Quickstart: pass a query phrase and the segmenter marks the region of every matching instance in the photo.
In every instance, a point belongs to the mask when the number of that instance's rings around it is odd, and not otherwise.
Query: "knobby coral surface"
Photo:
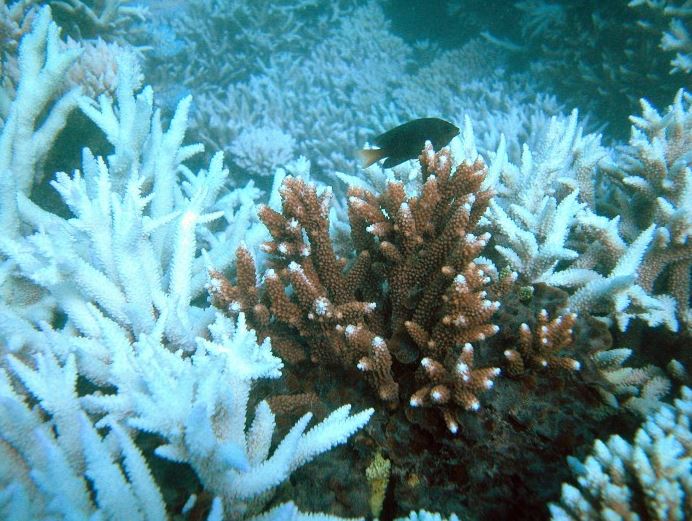
[[[479,363],[473,345],[495,334],[499,328],[490,321],[500,302],[488,299],[493,286],[510,281],[514,275],[508,272],[500,282],[494,267],[478,258],[490,236],[472,233],[487,207],[492,191],[480,189],[487,171],[483,161],[465,162],[455,168],[448,150],[434,152],[428,143],[419,158],[423,181],[419,193],[410,196],[401,182],[389,182],[381,194],[352,186],[348,193],[348,211],[355,254],[352,259],[339,258],[329,234],[329,191],[319,193],[315,187],[291,176],[282,183],[282,212],[263,206],[258,213],[273,238],[264,247],[270,255],[270,265],[258,290],[254,265],[247,249],[238,249],[238,285],[232,285],[219,273],[212,273],[211,292],[218,306],[234,312],[245,311],[259,332],[271,336],[277,349],[287,360],[300,361],[304,347],[312,363],[359,370],[381,399],[392,404],[407,402],[413,407],[424,406],[438,408],[451,432],[458,431],[458,411],[479,409],[479,394],[491,388],[501,369]]]

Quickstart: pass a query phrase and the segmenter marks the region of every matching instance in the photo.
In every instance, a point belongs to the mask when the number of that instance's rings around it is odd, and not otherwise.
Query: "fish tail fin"
[[[363,168],[366,168],[370,166],[381,159],[386,156],[386,152],[382,149],[361,149],[358,153],[360,159],[362,163]]]

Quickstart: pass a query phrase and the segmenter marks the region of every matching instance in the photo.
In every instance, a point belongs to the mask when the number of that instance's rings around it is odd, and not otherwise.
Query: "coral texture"
[[[42,9],[19,49],[21,77],[1,138],[0,176],[5,190],[1,218],[7,232],[0,246],[4,296],[0,311],[1,360],[0,365],[0,484],[0,514],[7,519],[81,518],[164,519],[168,516],[162,493],[137,438],[139,432],[152,435],[156,446],[149,454],[192,470],[198,483],[211,498],[210,519],[247,519],[261,513],[275,488],[300,466],[345,440],[367,422],[373,410],[350,414],[350,405],[342,406],[308,430],[312,414],[305,414],[275,443],[276,418],[265,399],[257,402],[252,420],[248,422],[250,392],[258,379],[279,378],[283,362],[272,354],[269,340],[259,343],[241,315],[234,322],[193,301],[204,288],[207,261],[226,267],[241,232],[248,237],[248,213],[241,208],[254,197],[252,184],[229,198],[219,194],[228,173],[218,152],[207,168],[194,173],[183,163],[200,150],[199,145],[183,145],[190,99],[181,100],[167,130],[163,126],[150,87],[136,93],[137,68],[126,54],[119,62],[116,100],[102,95],[97,102],[72,91],[60,95],[64,73],[78,53],[60,48],[49,8]],[[84,149],[81,169],[72,174],[58,173],[52,183],[70,217],[64,217],[43,208],[30,197],[40,171],[38,164],[65,120],[67,111],[77,105],[103,133],[111,148],[107,159]],[[7,305],[7,296],[31,286],[45,295],[40,315],[31,306]],[[287,519],[282,512],[291,511],[295,520],[304,518],[291,503],[261,515],[260,519]],[[182,485],[174,494],[190,496],[186,509],[195,509],[195,487]],[[208,224],[225,219],[236,221],[237,231],[230,226],[214,232]]]
[[[0,517],[10,519],[170,519],[246,521],[330,521],[371,515],[401,521],[570,518],[690,518],[689,416],[692,111],[690,93],[679,89],[689,76],[689,0],[569,3],[560,0],[413,2],[408,10],[389,0],[204,0],[0,1]],[[462,129],[445,150],[431,150],[393,168],[357,168],[354,152],[382,131],[416,117],[441,117]]]
[[[692,392],[687,388],[682,388],[681,397],[675,400],[674,406],[665,405],[648,417],[636,434],[632,444],[619,436],[613,436],[605,443],[599,440],[594,445],[592,453],[583,462],[571,457],[569,462],[579,486],[563,483],[561,504],[550,505],[552,520],[580,520],[640,519],[638,512],[643,504],[648,519],[673,521],[687,519],[692,515],[692,502],[690,496],[692,489],[692,439],[690,435],[690,418],[692,414]]]
[[[286,178],[281,189],[282,213],[263,206],[259,214],[274,240],[265,245],[272,266],[264,275],[262,295],[258,295],[255,272],[246,249],[238,250],[238,286],[231,285],[216,272],[210,289],[217,305],[232,312],[247,312],[258,331],[272,337],[288,337],[275,327],[296,331],[306,344],[311,362],[359,369],[383,401],[400,402],[400,379],[412,381],[416,364],[423,368],[416,391],[406,401],[413,405],[439,408],[450,431],[458,431],[457,409],[476,410],[480,405],[478,395],[491,387],[500,369],[477,364],[471,343],[482,341],[499,330],[490,320],[500,304],[487,298],[491,275],[498,276],[493,266],[476,260],[489,237],[472,233],[487,205],[492,192],[480,189],[486,175],[483,162],[463,163],[454,169],[448,150],[434,152],[428,143],[419,158],[424,181],[418,195],[408,196],[402,183],[389,183],[381,195],[356,187],[349,188],[348,211],[356,257],[346,270],[347,259],[337,258],[329,233],[328,210],[329,192],[318,194],[315,188],[296,178]],[[296,360],[296,345],[291,345],[284,356]]]

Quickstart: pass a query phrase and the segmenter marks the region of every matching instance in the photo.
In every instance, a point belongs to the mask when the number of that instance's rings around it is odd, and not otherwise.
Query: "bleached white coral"
[[[78,171],[72,178],[63,173],[52,183],[75,217],[63,219],[42,210],[27,197],[18,196],[21,218],[35,230],[34,234],[20,240],[3,240],[0,250],[14,261],[23,276],[49,292],[77,330],[87,334],[94,330],[93,307],[137,333],[150,330],[157,315],[165,311],[168,318],[166,333],[168,340],[185,349],[192,348],[194,337],[204,325],[204,321],[195,325],[189,313],[197,313],[189,303],[204,287],[190,287],[196,253],[195,226],[221,216],[217,213],[204,213],[214,200],[227,174],[220,154],[213,159],[208,172],[200,171],[197,190],[187,198],[179,194],[178,208],[160,216],[155,215],[155,201],[167,196],[164,190],[148,195],[142,193],[144,178],[134,175],[133,166],[114,161],[125,177],[124,167],[128,167],[129,181],[119,190],[116,176],[101,158],[95,158],[88,150],[84,152],[83,174]],[[184,120],[174,118],[174,124],[162,141],[180,132]],[[162,177],[172,175],[172,171],[161,168],[157,173],[157,185]],[[173,246],[164,242],[168,237]]]
[[[613,408],[617,408],[621,406],[642,416],[647,416],[663,405],[662,398],[670,392],[671,383],[662,370],[654,365],[650,365],[639,368],[624,366],[624,362],[631,356],[632,350],[628,348],[618,348],[595,352],[591,357],[599,373],[603,378],[606,385],[596,388],[605,404]]]
[[[651,248],[647,253],[640,271],[640,284],[648,292],[652,292],[657,281],[665,280],[665,290],[676,299],[677,320],[688,328],[692,322],[692,313],[689,306],[692,260],[692,147],[692,95],[680,89],[671,105],[661,114],[646,101],[642,100],[642,115],[630,118],[633,122],[632,135],[624,154],[622,172],[617,173],[624,187],[620,202],[629,206],[630,211],[625,214],[624,230],[640,230],[652,224],[657,225]]]
[[[555,521],[608,521],[616,519],[639,519],[639,511],[644,506],[649,519],[673,521],[687,519],[692,515],[692,503],[689,496],[692,491],[692,436],[690,432],[690,422],[692,415],[692,390],[683,388],[679,399],[675,400],[674,406],[665,405],[649,417],[635,435],[634,441],[630,443],[619,436],[613,436],[605,443],[599,440],[595,444],[591,455],[582,463],[575,458],[567,459],[579,485],[563,484],[561,504],[550,504],[551,518]]]
[[[264,62],[259,73],[229,86],[226,92],[207,92],[198,100],[203,118],[200,132],[206,142],[219,146],[233,141],[243,129],[278,127],[296,139],[296,152],[310,159],[315,166],[329,170],[353,171],[355,164],[353,148],[391,122],[389,97],[392,85],[405,75],[405,68],[410,59],[411,49],[388,30],[389,23],[380,5],[375,2],[370,2],[337,19],[339,24],[322,26],[322,38],[312,46],[307,54],[283,51],[274,53]],[[330,9],[338,3],[328,2]]]
[[[544,280],[548,283],[557,286],[576,289],[569,297],[569,307],[577,312],[603,313],[615,319],[621,331],[625,331],[631,319],[638,318],[645,320],[651,327],[664,324],[672,331],[677,331],[678,323],[675,317],[675,305],[673,300],[666,296],[651,296],[638,283],[638,275],[642,269],[644,256],[653,238],[654,225],[640,233],[634,242],[618,252],[617,262],[607,275],[602,275],[595,270],[578,267],[579,263],[575,262],[576,267],[566,269],[551,275]]]
[[[294,158],[296,143],[294,138],[277,127],[271,126],[244,128],[232,142],[230,146],[233,161],[240,167],[253,175],[264,176],[271,176],[276,168],[284,165]]]
[[[554,197],[545,196],[534,214],[520,205],[510,205],[514,219],[509,216],[498,202],[491,201],[488,216],[501,236],[499,243],[495,247],[513,269],[520,273],[525,280],[533,282],[542,282],[550,279],[559,261],[572,261],[578,257],[578,252],[567,247],[566,240],[574,224],[576,216],[586,205],[578,202],[578,194],[576,190],[557,203]]]
[[[32,31],[23,38],[19,50],[19,69],[20,79],[0,136],[0,225],[5,236],[13,237],[18,232],[19,220],[17,214],[16,194],[28,195],[34,185],[40,181],[40,167],[60,131],[64,126],[70,112],[76,107],[79,94],[78,88],[64,93],[66,73],[79,55],[79,49],[63,50],[59,37],[59,28],[52,21],[50,8],[43,8],[34,20]]]
[[[84,519],[98,515],[117,518],[162,520],[166,518],[164,502],[142,454],[124,428],[117,424],[108,424],[108,434],[103,436],[80,406],[76,390],[77,370],[75,357],[71,355],[61,365],[51,352],[36,354],[37,369],[32,369],[16,359],[9,359],[12,371],[39,402],[39,407],[33,407],[4,369],[0,369],[0,436],[3,441],[0,448],[0,513],[4,519],[26,520],[45,519],[55,516],[65,519]],[[52,421],[46,421],[46,415],[52,416]]]
[[[149,87],[135,94],[135,68],[126,59],[120,61],[116,102],[103,95],[98,102],[80,97],[80,108],[101,128],[114,150],[106,160],[84,149],[82,168],[71,176],[60,172],[52,183],[71,215],[68,219],[41,208],[24,188],[32,182],[36,164],[22,154],[35,150],[39,159],[49,151],[58,117],[48,113],[39,131],[34,130],[36,114],[14,114],[2,131],[4,182],[29,181],[15,192],[10,220],[22,222],[2,238],[0,276],[9,287],[15,278],[44,291],[50,298],[35,305],[60,314],[60,320],[39,320],[47,314],[25,316],[4,298],[0,299],[0,517],[10,519],[81,518],[165,519],[168,513],[136,440],[137,431],[156,432],[161,443],[155,455],[188,464],[214,499],[211,517],[235,516],[244,520],[261,511],[274,487],[287,478],[293,470],[345,440],[368,421],[372,409],[351,415],[347,404],[308,430],[311,414],[304,415],[274,448],[272,444],[275,419],[265,400],[258,403],[250,427],[246,428],[249,393],[256,379],[280,377],[281,361],[272,354],[268,339],[260,345],[241,315],[236,322],[218,315],[201,300],[207,263],[225,267],[237,242],[241,235],[252,242],[249,214],[257,192],[251,185],[221,199],[220,193],[227,175],[221,152],[213,156],[208,168],[193,173],[183,162],[202,147],[183,145],[190,98],[180,102],[169,128],[164,130]],[[49,10],[45,7],[23,45],[24,71],[30,79],[47,75],[34,92],[20,90],[13,104],[20,106],[33,100],[42,110],[56,94],[52,74],[69,64],[75,56],[60,54]],[[238,217],[238,230],[219,232],[206,225],[223,218],[232,223]],[[29,148],[16,144],[19,137],[31,140]],[[77,386],[78,376],[92,387]]]
[[[538,133],[539,137],[531,147],[525,144],[520,166],[510,163],[502,138],[496,152],[490,157],[486,185],[497,193],[485,215],[486,222],[494,232],[495,249],[526,283],[542,282],[570,289],[569,305],[574,311],[602,314],[616,320],[621,330],[625,330],[632,318],[642,319],[652,326],[663,324],[677,332],[682,313],[676,313],[674,301],[669,295],[653,295],[650,273],[657,269],[652,252],[663,231],[649,223],[643,228],[617,217],[610,219],[597,215],[596,182],[599,169],[615,170],[614,162],[608,151],[600,145],[600,135],[583,135],[575,110],[568,119],[554,118]],[[661,134],[670,126],[671,140],[680,145],[673,150],[686,150],[689,133],[685,129],[685,111],[681,105],[664,123],[661,117]],[[689,176],[688,160],[680,159],[677,163],[678,180],[675,198],[686,200],[688,191],[685,181]],[[472,130],[466,124],[461,137],[463,157],[476,155]],[[616,200],[624,215],[629,215],[631,202],[624,199]],[[679,296],[689,289],[677,276],[674,281]],[[663,257],[667,263],[674,249],[666,246]],[[676,215],[689,210],[678,210]],[[633,229],[637,234],[626,233]]]
[[[497,193],[485,216],[495,233],[495,249],[525,282],[549,282],[560,262],[574,261],[580,255],[568,242],[577,224],[577,219],[584,211],[594,192],[593,184],[597,165],[607,156],[598,135],[584,135],[579,123],[576,109],[567,119],[552,118],[543,129],[537,129],[539,136],[532,148],[524,144],[520,165],[515,165],[509,160],[504,138],[489,163],[486,185]],[[472,132],[464,130],[464,142],[468,143]]]
[[[5,518],[26,515],[26,519],[39,519],[51,512],[81,512],[86,516],[98,514],[109,516],[128,508],[127,519],[166,519],[162,497],[134,440],[134,429],[156,433],[163,442],[154,452],[159,456],[190,465],[208,492],[220,498],[223,512],[243,519],[261,510],[269,490],[287,478],[292,471],[344,440],[368,421],[372,409],[349,416],[349,406],[340,407],[319,424],[306,431],[311,414],[303,416],[270,454],[275,418],[265,401],[259,403],[249,429],[244,428],[250,389],[256,378],[278,378],[283,363],[272,355],[268,340],[257,346],[255,334],[246,328],[242,314],[236,323],[220,315],[211,326],[211,339],[198,338],[198,348],[190,358],[170,351],[160,340],[156,330],[131,343],[124,329],[106,317],[99,317],[100,337],[72,337],[57,331],[46,330],[42,350],[34,356],[35,368],[11,357],[8,363],[12,373],[39,403],[41,412],[28,408],[27,399],[4,370],[0,370],[0,437],[5,441],[0,447],[5,465],[0,464],[0,480],[5,491],[0,497],[0,510]],[[79,369],[90,365],[89,356],[98,358],[106,354],[111,361],[100,375],[114,391],[79,396],[75,385]],[[54,353],[80,349],[78,357],[70,353],[60,365]],[[94,490],[94,500],[88,495],[86,477]],[[105,440],[95,428],[106,429]]]

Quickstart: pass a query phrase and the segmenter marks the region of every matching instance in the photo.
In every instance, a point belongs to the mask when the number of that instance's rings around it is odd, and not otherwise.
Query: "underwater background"
[[[692,516],[691,356],[692,192],[692,5],[689,0],[578,1],[346,0],[30,1],[0,1],[0,227],[0,504],[2,519],[376,519],[384,520],[687,519]],[[460,130],[443,151],[424,148],[419,157],[391,168],[360,165],[357,151],[374,146],[377,136],[410,120],[440,117]]]

